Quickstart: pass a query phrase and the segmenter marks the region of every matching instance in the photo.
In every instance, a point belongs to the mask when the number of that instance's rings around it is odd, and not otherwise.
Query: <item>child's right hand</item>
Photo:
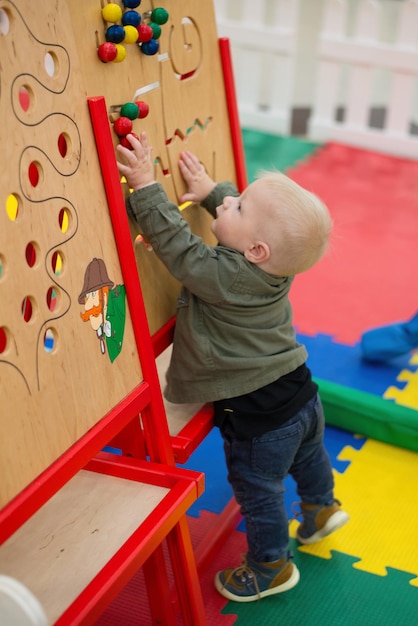
[[[188,151],[181,152],[179,163],[179,168],[188,189],[187,193],[183,194],[180,199],[181,202],[185,202],[189,201],[198,203],[204,200],[214,188],[216,184],[207,173],[203,165],[199,160],[196,155]]]
[[[133,134],[127,134],[127,138],[133,148],[130,150],[119,143],[116,148],[119,154],[124,158],[124,162],[117,161],[117,166],[119,171],[126,179],[130,187],[134,190],[138,190],[155,182],[154,173],[154,169],[151,156],[152,151],[152,147],[148,145],[148,140],[146,132],[144,130],[137,139]]]

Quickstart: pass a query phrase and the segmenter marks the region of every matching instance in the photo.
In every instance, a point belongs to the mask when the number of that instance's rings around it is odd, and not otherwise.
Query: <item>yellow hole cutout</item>
[[[57,276],[62,272],[63,264],[63,259],[61,253],[57,251],[53,253],[52,258],[51,264],[53,272]]]
[[[62,208],[59,213],[58,222],[59,220],[59,226],[62,233],[66,233],[69,227],[70,221],[70,216],[68,211],[66,208]]]
[[[192,204],[192,202],[190,201],[186,201],[186,202],[179,205],[179,210],[182,211]]]
[[[19,201],[17,196],[13,194],[9,194],[9,195],[6,200],[6,211],[8,216],[11,221],[15,221],[17,219],[19,211]]]

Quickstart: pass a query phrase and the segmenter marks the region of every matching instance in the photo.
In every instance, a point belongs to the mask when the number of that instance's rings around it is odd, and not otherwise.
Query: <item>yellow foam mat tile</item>
[[[418,370],[414,372],[407,370],[402,370],[397,377],[398,381],[407,383],[403,388],[398,388],[394,386],[388,387],[383,396],[386,399],[393,399],[397,403],[414,409],[418,409]],[[416,357],[414,356],[411,362],[414,362]]]
[[[352,567],[371,573],[384,576],[388,567],[411,573],[417,577],[411,580],[410,584],[418,587],[418,501],[417,495],[418,473],[418,453],[368,439],[359,451],[349,446],[343,449],[337,458],[352,461],[342,475],[335,472],[335,495],[343,504],[343,508],[350,514],[350,521],[343,527],[320,542],[309,546],[300,546],[299,550],[322,558],[331,559],[333,550],[360,558]],[[290,535],[294,537],[299,522],[293,520],[290,526]]]

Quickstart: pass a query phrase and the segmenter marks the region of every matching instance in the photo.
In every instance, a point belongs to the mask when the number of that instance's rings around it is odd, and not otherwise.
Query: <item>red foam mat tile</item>
[[[417,311],[416,280],[418,273],[418,161],[389,156],[330,142],[301,164],[287,172],[291,178],[323,199],[329,208],[334,222],[334,234],[330,251],[317,265],[307,272],[296,277],[291,293],[295,324],[299,332],[309,335],[326,333],[342,343],[354,344],[366,329],[409,318]]]

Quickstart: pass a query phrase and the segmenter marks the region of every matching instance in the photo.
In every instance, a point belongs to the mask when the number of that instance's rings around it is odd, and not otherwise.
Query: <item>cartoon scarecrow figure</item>
[[[109,279],[105,263],[102,259],[94,258],[87,267],[85,272],[83,288],[78,298],[79,304],[84,305],[84,312],[80,313],[81,319],[85,322],[89,321],[99,340],[101,353],[105,354],[107,349],[111,363],[115,360],[122,348],[126,311],[126,290],[124,285],[118,285],[114,286],[114,282]]]

